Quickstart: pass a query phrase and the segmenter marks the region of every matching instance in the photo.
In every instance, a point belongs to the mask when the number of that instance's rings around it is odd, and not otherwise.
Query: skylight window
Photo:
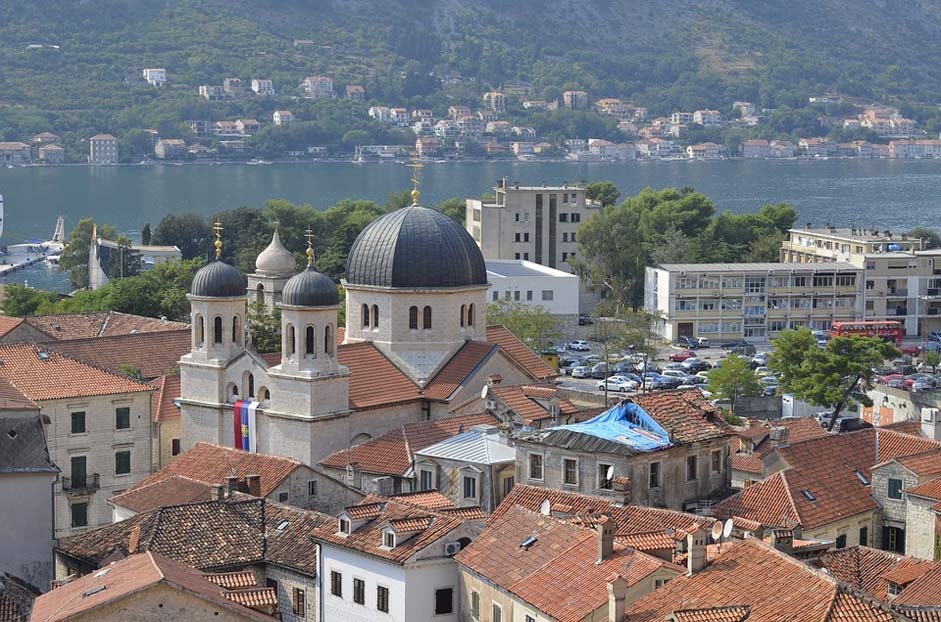
[[[290,521],[283,521],[277,526],[276,530],[280,532],[282,532],[290,525]]]
[[[804,495],[806,499],[812,502],[815,502],[816,500],[815,496],[808,490],[801,490],[802,494]]]
[[[855,474],[859,481],[865,486],[869,486],[870,482],[866,476],[858,469],[856,469]]]
[[[43,361],[47,361],[51,359],[50,355],[46,352],[42,351],[38,351],[37,354],[38,358]]]
[[[92,596],[105,590],[107,586],[105,585],[101,585],[93,588],[87,591],[82,594],[82,598],[87,598]]]
[[[530,536],[521,543],[519,547],[526,549],[530,548],[538,539],[534,536]]]

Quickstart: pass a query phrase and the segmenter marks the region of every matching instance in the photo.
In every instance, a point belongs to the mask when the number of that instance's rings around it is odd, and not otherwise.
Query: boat
[[[45,261],[49,264],[55,266],[59,266],[61,255],[53,255],[45,257]]]
[[[2,194],[0,194],[0,238],[3,234],[3,228],[4,208],[4,203]]]

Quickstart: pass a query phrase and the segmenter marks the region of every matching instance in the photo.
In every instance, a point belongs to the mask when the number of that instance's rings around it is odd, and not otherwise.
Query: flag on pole
[[[243,449],[242,422],[242,418],[241,414],[244,401],[239,400],[235,402],[233,409],[234,435],[234,441],[233,446],[237,449]]]
[[[233,407],[234,433],[234,447],[244,451],[257,452],[256,412],[259,403],[252,400],[237,400]]]

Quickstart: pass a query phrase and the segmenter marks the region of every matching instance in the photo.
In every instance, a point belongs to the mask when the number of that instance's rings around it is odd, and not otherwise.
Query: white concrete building
[[[294,121],[295,118],[292,112],[285,110],[278,110],[273,113],[272,118],[274,125],[280,126],[289,124]]]
[[[118,139],[112,135],[108,134],[99,134],[89,139],[89,163],[96,165],[112,165],[119,163],[119,146]]]
[[[139,259],[141,271],[149,269],[160,263],[172,260],[180,260],[182,256],[180,249],[175,246],[149,245],[132,245],[126,248],[121,247],[117,242],[105,239],[97,236],[97,228],[95,227],[89,249],[88,267],[89,289],[97,289],[105,285],[113,278],[119,278],[126,275],[120,273],[121,267],[128,261],[120,255],[126,252],[134,255]]]
[[[329,98],[334,98],[336,95],[332,78],[324,76],[310,76],[305,78],[301,85],[307,97],[312,99]]]
[[[275,94],[273,83],[270,79],[252,79],[251,84],[251,88],[258,96],[274,96]]]
[[[559,317],[563,323],[577,322],[579,311],[579,276],[571,273],[523,260],[488,260],[486,263],[490,290],[488,302],[494,302],[500,299],[523,303],[532,307],[540,306],[549,312]]]
[[[158,87],[164,86],[167,80],[165,68],[144,68],[142,72],[144,80],[153,86]]]

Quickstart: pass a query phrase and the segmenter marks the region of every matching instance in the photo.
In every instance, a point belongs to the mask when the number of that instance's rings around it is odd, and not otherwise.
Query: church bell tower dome
[[[256,272],[264,274],[274,274],[293,273],[296,268],[296,262],[292,253],[286,249],[280,240],[278,229],[276,228],[270,243],[257,257],[255,262]]]

